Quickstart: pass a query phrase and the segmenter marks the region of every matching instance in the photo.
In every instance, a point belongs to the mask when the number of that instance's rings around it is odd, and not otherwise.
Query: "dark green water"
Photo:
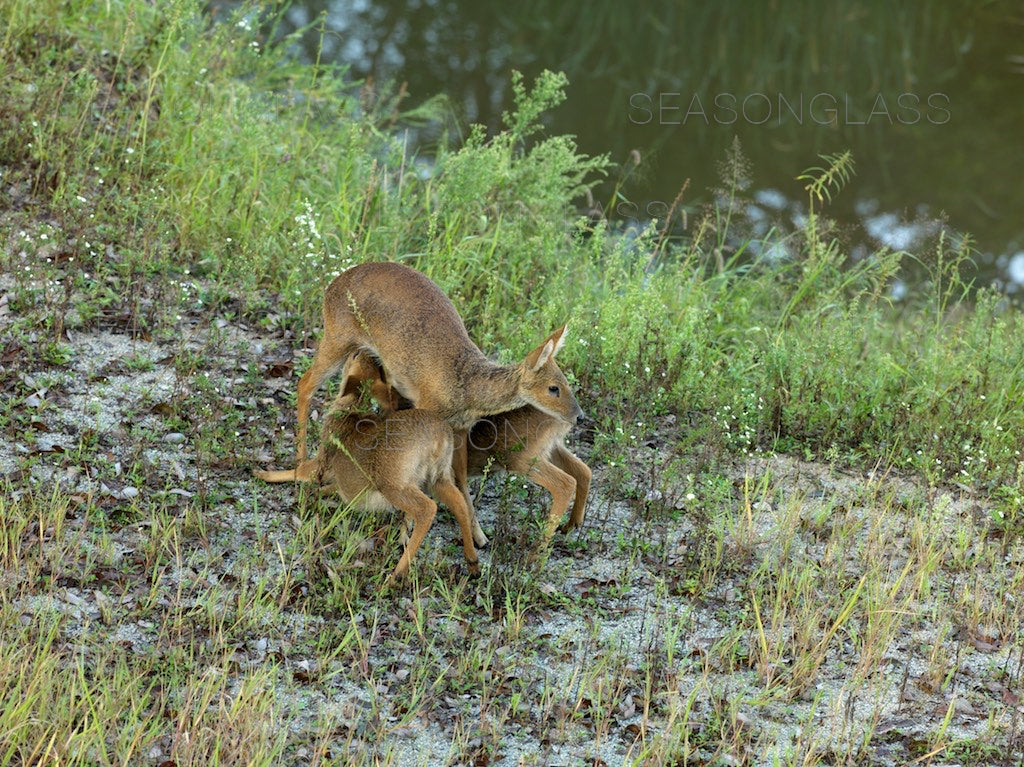
[[[440,92],[450,97],[457,125],[479,122],[497,130],[510,101],[509,72],[518,68],[530,79],[543,69],[564,70],[570,79],[567,102],[549,117],[550,132],[574,134],[587,154],[609,153],[627,177],[620,199],[612,195],[615,178],[602,188],[598,200],[617,220],[663,216],[685,180],[690,182],[683,204],[691,213],[713,199],[725,153],[736,136],[752,168],[746,233],[757,238],[774,227],[787,231],[806,214],[807,198],[797,174],[820,161],[817,155],[852,150],[857,173],[828,209],[861,254],[882,244],[926,254],[941,225],[972,235],[982,280],[1000,282],[1012,293],[1024,286],[1024,3],[1003,1],[887,2],[794,0],[625,3],[613,0],[591,2],[430,0],[305,0],[294,4],[285,16],[285,32],[323,18],[322,58],[347,63],[353,77],[408,84],[408,107]],[[305,55],[313,59],[321,40],[319,26],[304,37]],[[628,161],[634,149],[640,154],[639,168]]]

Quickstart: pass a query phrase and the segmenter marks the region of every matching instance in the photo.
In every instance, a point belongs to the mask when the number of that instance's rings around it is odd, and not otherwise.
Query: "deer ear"
[[[549,340],[553,340],[555,344],[552,356],[556,355],[559,350],[563,347],[567,337],[567,324],[564,324],[560,329],[551,334]]]
[[[545,341],[528,355],[525,361],[525,367],[531,371],[535,372],[545,365],[548,361],[554,357],[563,345],[566,337],[566,331],[567,325],[563,325],[560,329],[551,334]]]

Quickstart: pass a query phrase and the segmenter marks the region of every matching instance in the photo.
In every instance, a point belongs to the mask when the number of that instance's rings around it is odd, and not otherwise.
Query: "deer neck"
[[[482,356],[467,362],[465,369],[465,399],[467,422],[464,426],[453,424],[456,428],[468,428],[477,420],[487,416],[509,411],[527,404],[520,392],[522,372],[519,366],[502,366],[494,364]]]

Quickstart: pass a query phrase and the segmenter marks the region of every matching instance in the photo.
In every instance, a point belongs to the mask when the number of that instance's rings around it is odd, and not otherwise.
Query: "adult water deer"
[[[435,413],[418,409],[376,414],[343,410],[356,402],[357,394],[344,392],[341,396],[326,417],[320,449],[315,458],[301,461],[293,470],[257,471],[256,476],[268,482],[306,481],[322,483],[331,482],[346,502],[355,502],[372,511],[400,509],[413,524],[411,536],[389,582],[408,573],[410,563],[436,516],[437,504],[422,491],[424,487],[451,509],[460,526],[467,565],[471,575],[480,573],[473,537],[473,517],[461,491],[454,484],[453,469],[454,434],[452,428]]]
[[[306,433],[311,397],[327,376],[337,370],[354,352],[365,352],[381,364],[390,385],[417,408],[435,412],[456,431],[455,480],[471,509],[466,484],[466,437],[471,426],[480,418],[530,405],[571,426],[582,413],[554,356],[565,341],[565,326],[551,334],[518,365],[500,366],[490,361],[470,339],[460,316],[440,288],[424,275],[408,266],[392,262],[370,262],[347,269],[327,287],[324,302],[324,333],[310,367],[299,381],[297,399],[297,454],[300,462],[306,458]],[[477,528],[477,545],[486,545],[486,539]]]

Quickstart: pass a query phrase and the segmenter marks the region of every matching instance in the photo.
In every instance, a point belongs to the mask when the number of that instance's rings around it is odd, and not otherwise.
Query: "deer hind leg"
[[[468,488],[468,449],[469,431],[456,431],[453,455],[453,469],[455,485],[461,492],[467,510],[473,538],[477,547],[483,548],[487,546],[489,541],[479,524]]]
[[[472,527],[472,514],[464,499],[462,492],[448,479],[442,478],[434,484],[433,490],[438,500],[447,506],[456,517],[461,530],[465,557],[469,573],[474,576],[479,575],[480,569],[478,557],[474,544],[474,539]]]
[[[573,476],[563,471],[547,460],[541,460],[530,467],[529,472],[523,472],[527,478],[550,492],[552,497],[552,504],[545,527],[542,547],[546,547],[552,537],[576,490],[576,481]]]
[[[560,469],[573,477],[576,482],[575,496],[569,520],[562,526],[561,531],[564,533],[581,526],[584,520],[586,504],[591,484],[592,472],[588,465],[581,460],[562,445],[558,445],[552,455],[551,462]]]
[[[320,462],[317,458],[301,461],[293,470],[254,471],[254,476],[269,483],[298,482],[323,481],[330,484],[331,480],[327,477],[321,477]]]
[[[402,555],[394,571],[388,579],[387,583],[391,584],[398,578],[407,575],[411,562],[433,522],[436,515],[437,507],[436,503],[414,485],[400,490],[385,492],[381,491],[387,500],[404,513],[415,520],[415,527]]]
[[[319,345],[310,366],[299,380],[297,391],[297,425],[296,436],[298,461],[305,461],[307,454],[307,428],[311,398],[326,378],[338,370],[344,362],[349,351],[349,344],[338,340],[326,331]],[[344,391],[344,381],[341,390]]]

